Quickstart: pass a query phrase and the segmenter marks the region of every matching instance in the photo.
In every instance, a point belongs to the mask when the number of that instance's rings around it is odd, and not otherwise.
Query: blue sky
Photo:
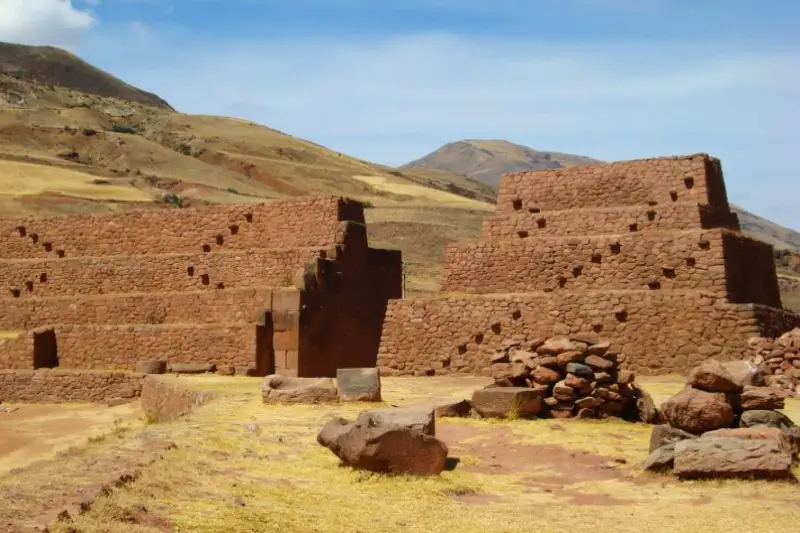
[[[705,152],[722,158],[731,201],[769,219],[800,230],[800,175],[796,153],[800,147],[800,6],[796,0],[691,0],[409,0],[402,2],[363,0],[5,0],[0,3],[0,40],[64,46],[135,85],[159,94],[181,111],[243,117],[362,158],[388,164],[400,164],[424,155],[445,143],[465,138],[502,138],[538,149],[574,153],[610,160]]]

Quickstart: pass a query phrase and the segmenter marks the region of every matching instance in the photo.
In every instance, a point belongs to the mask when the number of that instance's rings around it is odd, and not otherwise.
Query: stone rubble
[[[557,336],[525,344],[510,340],[504,342],[500,351],[491,358],[494,383],[486,388],[475,392],[471,401],[475,411],[483,417],[505,417],[600,418],[614,417],[655,424],[661,416],[649,395],[634,382],[635,376],[633,372],[619,368],[621,355],[613,350],[610,343],[588,336]]]
[[[749,346],[753,353],[752,362],[760,367],[765,376],[766,383],[772,387],[787,391],[796,397],[800,397],[800,328],[795,328],[776,339],[760,337],[755,337],[749,340]]]

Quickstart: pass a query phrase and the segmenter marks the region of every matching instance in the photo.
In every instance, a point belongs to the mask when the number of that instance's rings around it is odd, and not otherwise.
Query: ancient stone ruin
[[[750,339],[749,345],[753,353],[752,360],[766,375],[765,380],[769,386],[784,390],[800,398],[800,328],[797,328],[775,339],[769,338],[757,337]]]
[[[732,361],[721,363],[713,359],[706,361],[691,371],[684,389],[667,400],[661,407],[666,424],[655,426],[651,435],[650,454],[644,466],[648,470],[659,472],[672,472],[680,478],[737,478],[794,479],[792,468],[800,450],[800,428],[782,410],[788,393],[766,386],[765,377],[761,369],[748,361]]]
[[[557,335],[595,334],[609,341],[619,352],[620,368],[643,374],[661,374],[685,371],[709,358],[743,359],[749,356],[748,339],[755,336],[775,337],[800,325],[800,317],[782,309],[771,246],[744,236],[729,206],[720,161],[705,154],[507,174],[501,183],[495,215],[485,219],[479,242],[451,244],[447,249],[441,282],[443,294],[437,298],[392,300],[387,311],[378,358],[382,375],[424,375],[462,373],[490,375],[491,358],[503,340],[512,339],[525,343]]]
[[[130,372],[136,369],[164,367],[209,370],[230,374],[334,377],[338,368],[374,366],[387,299],[402,297],[401,257],[398,251],[369,248],[362,203],[335,197],[293,199],[264,204],[135,211],[113,214],[0,220],[0,370],[0,400],[32,401],[95,400],[99,397],[137,397],[143,375]]]

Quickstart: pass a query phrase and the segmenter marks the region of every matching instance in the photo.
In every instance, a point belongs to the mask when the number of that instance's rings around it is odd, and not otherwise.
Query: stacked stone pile
[[[482,416],[504,416],[505,404],[517,411],[516,415],[561,418],[598,418],[617,417],[632,421],[657,422],[660,416],[649,395],[634,382],[634,373],[618,368],[624,357],[612,349],[610,343],[591,338],[559,336],[544,340],[538,340],[524,345],[516,341],[506,341],[499,352],[492,359],[493,384],[473,395],[473,408]],[[500,397],[508,398],[506,402],[499,401]]]
[[[765,375],[766,385],[787,391],[800,398],[800,328],[796,328],[776,339],[757,337],[750,339],[749,344],[754,353],[753,362],[760,366]]]
[[[645,469],[663,472],[672,471],[680,478],[727,477],[778,479],[792,478],[792,463],[800,450],[800,427],[779,410],[784,408],[786,393],[769,387],[762,386],[764,376],[759,368],[747,362],[739,361],[724,363],[708,360],[691,371],[685,388],[662,404],[661,408],[666,424],[655,427],[651,435],[650,454],[645,463]]]

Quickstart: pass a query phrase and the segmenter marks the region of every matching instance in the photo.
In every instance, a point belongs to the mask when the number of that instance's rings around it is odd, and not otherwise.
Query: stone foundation
[[[145,375],[129,372],[120,372],[50,369],[40,370],[0,370],[0,402],[23,403],[53,403],[76,402],[104,403],[112,399],[135,399],[140,396]]]

